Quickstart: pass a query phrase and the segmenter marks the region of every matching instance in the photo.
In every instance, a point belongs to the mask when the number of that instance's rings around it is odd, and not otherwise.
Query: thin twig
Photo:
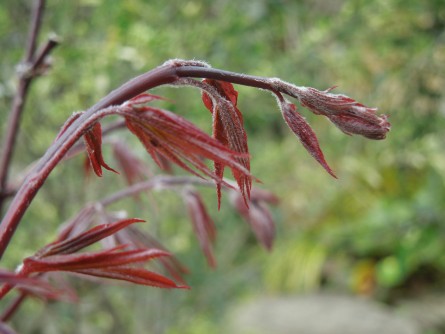
[[[14,97],[3,143],[3,150],[0,159],[0,212],[2,212],[3,205],[8,193],[7,189],[8,175],[9,170],[17,136],[19,131],[21,118],[31,82],[39,73],[39,69],[43,66],[47,57],[52,50],[58,43],[57,38],[51,37],[45,45],[40,50],[36,56],[36,50],[37,38],[40,30],[45,4],[45,0],[36,0],[33,10],[31,23],[28,38],[25,55],[19,74],[19,80],[17,90]]]

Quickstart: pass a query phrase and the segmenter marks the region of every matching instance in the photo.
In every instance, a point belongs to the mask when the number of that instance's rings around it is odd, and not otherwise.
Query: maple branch
[[[336,95],[328,96],[328,91],[314,93],[303,87],[299,87],[276,78],[268,78],[243,74],[212,68],[205,63],[197,61],[176,60],[168,61],[162,65],[152,70],[134,78],[110,93],[73,121],[55,141],[27,177],[14,198],[0,225],[0,259],[7,247],[20,221],[36,194],[51,172],[63,158],[67,152],[97,121],[113,112],[113,106],[119,105],[148,90],[162,85],[180,83],[182,78],[202,78],[213,79],[268,90],[274,93],[280,92],[300,100],[304,97],[310,97],[317,94],[321,97],[322,107],[337,107],[336,103],[344,109],[334,108],[334,112],[342,112],[347,108],[362,108],[358,110],[369,112],[368,118],[371,117],[374,124],[377,117],[371,113],[376,110],[368,109],[353,100],[342,95]],[[375,139],[382,139],[389,129],[389,123],[385,123],[387,118],[382,118],[385,127],[378,125],[378,130],[383,129]],[[319,110],[312,108],[314,113],[321,114],[326,110]],[[353,129],[347,129],[349,134]]]

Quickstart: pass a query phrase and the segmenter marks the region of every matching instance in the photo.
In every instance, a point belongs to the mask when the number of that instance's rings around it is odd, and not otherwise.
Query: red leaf
[[[176,164],[185,170],[195,175],[200,176],[200,174],[191,168],[193,167],[203,174],[212,178],[218,183],[224,182],[219,176],[209,170],[203,160],[203,158],[210,159],[217,163],[221,163],[230,167],[237,171],[237,172],[250,178],[250,172],[236,160],[243,155],[233,151],[223,145],[199,129],[193,124],[181,117],[168,111],[157,108],[149,107],[141,107],[134,109],[126,108],[122,110],[127,122],[127,126],[133,134],[135,134],[158,165],[163,166],[159,160],[159,155]]]
[[[93,169],[97,176],[102,176],[102,167],[113,172],[119,173],[106,164],[103,159],[102,152],[102,132],[100,122],[96,122],[90,130],[86,132],[83,136],[88,156],[90,162]]]
[[[237,161],[250,172],[250,161],[247,140],[247,135],[244,128],[242,115],[237,106],[237,100],[238,94],[231,83],[209,79],[202,80],[210,89],[202,93],[202,99],[205,106],[213,114],[213,137],[232,150],[243,154],[243,156],[237,158]],[[232,173],[237,183],[246,205],[250,196],[250,191],[252,183],[252,178],[232,168]],[[215,173],[222,178],[225,165],[218,162],[215,165]],[[218,199],[218,208],[220,207],[221,189],[219,185],[217,189]]]
[[[158,249],[137,249],[125,251],[119,251],[124,247],[120,246],[114,248],[96,252],[87,252],[79,254],[69,254],[48,256],[43,258],[31,257],[24,260],[23,265],[24,271],[28,273],[40,273],[58,271],[62,271],[112,279],[123,280],[139,284],[168,288],[186,288],[186,286],[180,286],[171,280],[165,277],[142,268],[134,267],[129,267],[129,265],[139,264],[160,257],[170,255],[166,252]]]
[[[123,173],[126,179],[128,184],[132,185],[136,180],[142,180],[146,177],[150,176],[151,173],[149,171],[144,165],[142,161],[135,156],[127,146],[120,142],[114,142],[113,145],[113,150],[114,156],[120,166]]]
[[[164,98],[163,97],[147,93],[143,93],[134,97],[127,101],[124,105],[127,105],[133,107],[133,106],[146,104],[155,100],[164,100]]]
[[[309,108],[312,112],[326,116],[341,130],[347,134],[358,134],[370,139],[384,139],[391,126],[387,119],[387,115],[376,115],[377,108],[370,108],[345,95],[329,93],[334,87],[324,91],[320,91],[310,87],[298,87],[298,98],[303,106]]]
[[[49,299],[64,300],[75,301],[76,297],[71,293],[55,288],[45,281],[41,279],[22,276],[20,276],[15,273],[8,272],[0,269],[0,282],[10,284],[8,285],[14,286],[30,294]]]
[[[197,237],[201,248],[205,256],[210,267],[216,267],[216,261],[213,254],[212,245],[214,243],[216,236],[216,229],[213,221],[207,211],[199,193],[193,190],[186,190],[184,194],[184,199],[188,208],[188,211],[191,218],[195,234]]]
[[[151,236],[137,228],[136,226],[129,226],[129,227],[118,232],[115,236],[118,241],[123,244],[129,244],[133,245],[138,248],[156,248],[168,252],[168,250],[158,241]],[[172,256],[158,258],[158,260],[171,276],[177,281],[185,284],[183,277],[183,275],[188,273],[188,270],[180,263],[178,259],[171,255]]]
[[[96,212],[96,208],[92,205],[88,205],[81,210],[76,216],[66,223],[62,225],[62,226],[58,235],[56,242],[59,242],[73,236],[76,236],[86,230],[93,222],[93,218]]]
[[[79,270],[76,272],[83,274],[99,277],[120,280],[126,281],[137,284],[150,286],[162,288],[188,288],[188,286],[183,285],[179,286],[173,281],[164,276],[142,268],[120,267],[114,268],[92,269]]]
[[[289,127],[299,139],[302,144],[306,149],[323,167],[328,173],[334,177],[336,177],[334,173],[327,163],[321,150],[316,136],[312,129],[306,121],[296,110],[296,106],[290,103],[284,99],[281,95],[277,95],[281,111],[284,119]]]
[[[239,196],[235,196],[234,201],[234,206],[244,219],[249,223],[257,239],[267,250],[272,250],[273,242],[275,235],[275,224],[272,215],[268,206],[270,204],[274,205],[278,203],[278,198],[273,194],[267,191],[254,188],[252,190],[249,208],[246,208],[243,201]]]
[[[129,226],[127,229],[121,230],[115,235],[118,242],[122,244],[127,244],[134,245],[134,247],[139,248],[145,247],[146,248],[157,248],[169,253],[167,249],[159,242],[151,236],[143,232],[135,226]],[[183,277],[183,275],[188,273],[188,270],[180,263],[178,259],[172,255],[170,256],[164,256],[159,258],[158,260],[171,276],[177,281],[185,284]]]
[[[28,272],[70,271],[74,271],[88,269],[94,269],[108,267],[112,267],[144,262],[162,256],[166,256],[170,253],[156,249],[140,249],[124,251],[119,251],[123,247],[116,247],[116,248],[93,252],[86,252],[78,254],[72,254],[54,255],[42,258],[32,257],[25,259],[23,263]]]
[[[71,238],[60,241],[57,241],[45,247],[36,254],[37,257],[44,257],[63,254],[71,254],[109,236],[134,223],[139,222],[144,222],[144,220],[134,218],[132,219],[127,219],[112,223],[99,225],[94,227],[87,231],[81,234]]]

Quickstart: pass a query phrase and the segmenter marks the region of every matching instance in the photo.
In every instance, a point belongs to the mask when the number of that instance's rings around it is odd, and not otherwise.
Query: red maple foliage
[[[155,175],[122,143],[114,143],[114,156],[128,184],[127,188],[85,207],[71,220],[63,225],[54,241],[43,247],[32,256],[25,258],[14,272],[0,269],[0,300],[15,288],[21,293],[0,317],[0,331],[8,333],[13,331],[4,324],[28,295],[36,295],[48,299],[63,299],[67,293],[52,284],[52,274],[59,272],[164,288],[188,288],[183,277],[187,270],[161,243],[137,226],[141,219],[121,217],[107,211],[107,206],[123,198],[156,188],[169,189],[180,188],[199,244],[210,266],[215,267],[217,263],[213,248],[216,238],[216,226],[197,189],[198,186],[216,186],[218,210],[221,206],[221,195],[224,190],[230,192],[233,206],[248,223],[259,242],[268,250],[272,249],[275,233],[274,218],[269,206],[278,204],[278,198],[272,193],[252,187],[254,179],[251,173],[248,139],[241,112],[238,108],[238,94],[233,84],[243,85],[270,91],[276,98],[285,122],[311,155],[331,176],[336,176],[324,157],[315,133],[295,105],[286,99],[284,95],[295,99],[316,115],[323,115],[347,135],[358,134],[370,139],[384,139],[391,128],[386,115],[377,115],[377,109],[368,107],[344,95],[330,93],[332,88],[324,91],[294,85],[275,78],[256,77],[212,68],[205,62],[174,59],[129,81],[106,96],[86,111],[75,113],[65,122],[55,140],[18,189],[12,192],[6,182],[17,124],[11,124],[5,145],[7,154],[2,162],[0,172],[0,209],[7,197],[14,195],[0,225],[0,257],[4,254],[27,209],[55,167],[68,156],[72,156],[80,151],[78,142],[83,140],[88,159],[88,169],[92,169],[98,177],[103,175],[103,169],[119,173],[105,162],[102,151],[103,137],[116,129],[125,127],[137,138],[154,161],[164,172],[163,176]],[[161,97],[145,92],[164,84],[192,86],[201,90],[203,104],[212,114],[212,135],[208,134],[183,117],[150,104]],[[32,78],[42,73],[41,69],[54,42],[50,42],[37,58],[32,51],[28,58],[32,71],[19,79],[28,86]],[[109,115],[119,115],[122,120],[103,130],[100,122]],[[145,268],[157,261],[171,278]],[[176,175],[172,164],[193,175],[186,177]],[[231,170],[234,182],[223,177],[226,166]],[[13,119],[17,119],[22,110],[20,105],[12,109]],[[100,242],[103,247],[98,250],[84,250]],[[19,91],[16,98],[23,100],[27,92]],[[208,167],[208,160],[213,164],[213,171]],[[66,299],[75,299],[73,292]]]

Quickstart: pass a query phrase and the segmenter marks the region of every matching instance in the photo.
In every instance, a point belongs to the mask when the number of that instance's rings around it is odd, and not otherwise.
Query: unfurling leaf
[[[324,115],[341,130],[347,134],[358,134],[370,139],[384,139],[391,126],[387,119],[387,115],[376,115],[377,108],[370,108],[345,95],[328,93],[335,87],[322,91],[309,87],[298,87],[298,98],[302,106],[306,107],[316,114]]]
[[[204,79],[203,82],[207,88],[202,94],[202,100],[207,109],[212,113],[213,119],[213,137],[232,150],[243,154],[243,156],[237,158],[237,161],[250,172],[250,160],[247,141],[247,135],[244,128],[242,115],[237,106],[237,100],[238,94],[231,83],[209,79]],[[232,173],[237,183],[246,205],[248,204],[252,182],[252,178],[232,168]],[[215,172],[219,177],[223,177],[225,165],[215,161]],[[219,184],[217,189],[218,201],[218,208],[220,207],[221,187]]]
[[[184,199],[188,209],[188,211],[192,221],[194,232],[198,239],[201,248],[205,256],[210,267],[216,267],[216,261],[214,257],[212,246],[216,237],[216,229],[213,221],[206,209],[201,197],[197,191],[188,188],[184,193]]]
[[[98,176],[102,176],[102,167],[113,172],[119,173],[106,164],[103,158],[102,153],[102,133],[101,126],[99,122],[98,122],[93,125],[91,129],[86,132],[83,136],[88,156],[91,166],[96,174]]]
[[[166,110],[147,106],[137,107],[130,106],[121,109],[121,112],[125,118],[127,126],[131,132],[137,136],[147,151],[158,165],[162,166],[162,162],[159,159],[160,156],[174,163],[190,173],[201,177],[199,172],[214,179],[218,183],[224,183],[221,177],[215,173],[210,171],[202,159],[209,159],[221,164],[226,165],[243,175],[250,177],[250,171],[239,163],[237,159],[243,155],[230,149],[205,133],[190,122],[183,118]],[[197,171],[192,168],[193,166]]]
[[[327,163],[325,159],[322,151],[319,145],[317,137],[312,129],[306,121],[303,116],[298,113],[295,105],[285,100],[281,95],[277,94],[277,98],[283,117],[285,121],[289,127],[299,139],[302,144],[306,149],[323,167],[328,173],[334,177],[336,177],[334,173]]]

